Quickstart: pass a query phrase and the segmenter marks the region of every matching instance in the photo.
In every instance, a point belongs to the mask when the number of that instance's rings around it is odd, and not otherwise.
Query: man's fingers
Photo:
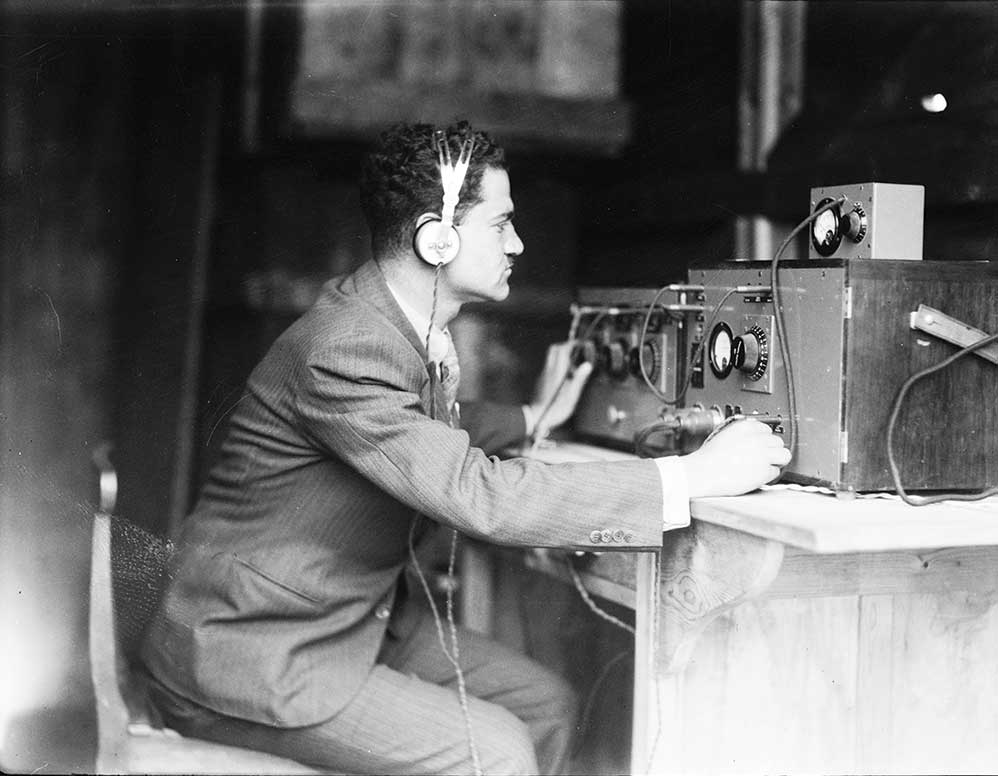
[[[580,394],[586,383],[592,372],[593,365],[587,362],[579,365],[574,371],[571,378],[574,390],[575,388]]]

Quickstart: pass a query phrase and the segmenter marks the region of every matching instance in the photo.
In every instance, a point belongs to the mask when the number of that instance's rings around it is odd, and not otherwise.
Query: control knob
[[[734,338],[732,345],[732,363],[734,367],[745,374],[749,380],[759,380],[765,373],[768,366],[768,340],[765,330],[754,324],[743,334]]]
[[[627,355],[626,344],[620,341],[616,341],[608,345],[603,348],[602,358],[602,362],[609,374],[615,377],[622,377],[626,376],[627,368]]]
[[[640,350],[636,347],[631,350],[629,356],[629,366],[631,374],[640,378],[642,366],[641,362],[643,356],[643,363],[645,374],[651,382],[655,382],[659,373],[660,363],[659,345],[653,340],[646,340]]]
[[[859,203],[855,203],[852,210],[844,215],[840,220],[840,229],[844,236],[856,243],[861,242],[867,234],[868,228],[868,220],[864,209]]]

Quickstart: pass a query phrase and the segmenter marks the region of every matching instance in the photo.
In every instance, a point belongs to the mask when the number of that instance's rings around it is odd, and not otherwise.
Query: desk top
[[[998,545],[998,496],[975,502],[950,501],[921,507],[908,506],[896,496],[843,498],[826,493],[814,492],[785,485],[775,485],[744,496],[696,499],[691,502],[691,514],[695,519],[727,527],[820,554],[884,551],[965,546]],[[547,442],[522,454],[551,463],[634,459],[633,454],[572,442]]]

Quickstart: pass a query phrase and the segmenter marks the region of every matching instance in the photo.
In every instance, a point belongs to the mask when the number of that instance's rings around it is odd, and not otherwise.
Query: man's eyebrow
[[[513,220],[515,214],[512,208],[504,212],[493,217],[492,221],[495,223],[498,223],[502,221],[506,221]]]

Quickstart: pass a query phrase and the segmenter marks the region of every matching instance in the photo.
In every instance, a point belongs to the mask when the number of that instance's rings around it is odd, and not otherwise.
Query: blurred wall
[[[2,185],[0,189],[0,381],[0,624],[3,646],[0,686],[0,768],[17,773],[70,757],[62,766],[86,767],[87,748],[67,754],[54,733],[75,724],[86,729],[86,720],[68,718],[65,708],[90,703],[85,625],[90,522],[96,487],[89,452],[111,429],[112,325],[124,228],[130,217],[130,183],[134,152],[131,141],[127,47],[97,19],[58,20],[31,15],[4,18],[5,33],[0,39],[3,91]]]

